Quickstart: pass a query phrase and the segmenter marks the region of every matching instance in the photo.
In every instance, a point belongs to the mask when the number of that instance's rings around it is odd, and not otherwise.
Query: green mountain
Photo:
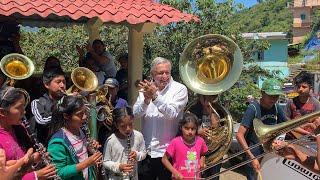
[[[231,21],[231,26],[238,26],[241,32],[286,32],[290,35],[292,30],[291,30],[293,19],[293,15],[287,7],[287,2],[292,2],[289,0],[267,0],[250,8],[245,9],[234,15]]]

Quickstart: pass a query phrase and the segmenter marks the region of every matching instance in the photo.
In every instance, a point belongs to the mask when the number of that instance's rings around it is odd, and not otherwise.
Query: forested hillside
[[[267,0],[262,3],[256,5],[252,7],[239,12],[233,16],[230,25],[239,27],[241,32],[288,32],[291,36],[291,30],[293,18],[292,14],[287,7],[287,2],[291,2],[291,0]]]

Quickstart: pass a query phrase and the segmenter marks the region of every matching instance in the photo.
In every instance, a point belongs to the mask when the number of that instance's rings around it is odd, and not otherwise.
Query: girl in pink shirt
[[[162,159],[162,162],[167,169],[172,173],[172,178],[180,180],[185,179],[194,179],[195,177],[200,178],[199,170],[205,167],[205,154],[208,150],[204,140],[201,137],[197,135],[198,126],[199,126],[197,117],[191,113],[185,113],[183,119],[179,123],[179,127],[177,136],[171,141],[167,149],[165,154]],[[173,159],[172,160],[172,164],[170,163],[169,158]]]
[[[32,145],[30,138],[29,138],[25,129],[21,124],[21,120],[24,116],[25,112],[25,107],[28,102],[27,101],[29,95],[24,90],[8,86],[0,90],[0,148],[4,149],[6,160],[17,160],[23,158],[27,151]],[[35,171],[30,167],[36,161],[40,160],[38,152],[31,156],[29,161],[20,168],[23,169],[14,175],[13,179],[20,179],[24,180],[43,179],[55,175],[55,170],[54,166],[50,165],[43,168],[39,170]]]

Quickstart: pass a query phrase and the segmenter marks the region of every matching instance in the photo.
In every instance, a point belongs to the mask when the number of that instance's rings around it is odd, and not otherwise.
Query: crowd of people
[[[128,70],[128,55],[124,54],[117,58],[122,68],[117,72],[113,56],[107,51],[104,42],[98,39],[83,47],[76,46],[79,56],[79,65],[87,68],[94,72],[98,79],[99,86],[104,86],[109,89],[106,95],[107,104],[112,110],[112,119],[105,119],[99,125],[98,140],[92,139],[84,125],[89,119],[88,107],[84,98],[80,93],[66,94],[67,87],[72,83],[62,69],[59,60],[55,57],[47,57],[42,77],[42,82],[38,84],[37,93],[44,93],[39,97],[31,97],[32,101],[28,102],[33,92],[28,94],[25,90],[5,85],[6,77],[2,75],[0,95],[0,176],[6,179],[22,179],[26,180],[55,178],[68,179],[97,179],[101,178],[114,180],[123,179],[158,180],[175,179],[179,180],[186,179],[206,178],[220,171],[221,165],[213,166],[204,172],[200,171],[206,167],[205,159],[209,150],[206,143],[209,132],[212,128],[220,125],[220,117],[211,104],[217,97],[213,95],[199,95],[188,111],[185,111],[188,100],[188,91],[186,86],[174,80],[171,75],[172,64],[170,60],[159,56],[152,61],[150,73],[152,80],[142,80],[137,84],[140,89],[139,94],[132,108],[127,104]],[[237,140],[246,153],[248,159],[253,160],[246,167],[246,175],[249,180],[257,179],[257,173],[261,170],[260,160],[255,157],[265,152],[261,145],[249,150],[249,146],[256,145],[259,141],[254,131],[253,122],[255,118],[260,119],[264,124],[271,125],[279,124],[319,110],[320,102],[309,94],[313,84],[310,80],[310,74],[305,73],[295,81],[299,96],[289,101],[284,109],[277,104],[279,96],[283,95],[281,82],[272,78],[265,80],[261,89],[261,99],[250,97],[250,101],[242,119],[240,127],[236,135]],[[315,172],[319,172],[320,156],[319,151],[313,158],[298,149],[295,145],[284,141],[276,140],[272,145],[279,155],[296,160]],[[289,140],[305,135],[313,135],[316,151],[320,146],[320,136],[318,135],[320,120],[319,118],[294,129],[285,138]],[[0,46],[7,46],[6,50],[1,52],[1,58],[7,54],[15,52],[23,53],[17,43],[19,35],[7,35],[11,38],[0,38]],[[137,118],[141,119],[141,132],[134,129],[134,121]],[[45,146],[46,151],[39,151],[41,144]],[[28,118],[27,124],[21,123],[23,118]],[[30,106],[30,114],[26,113],[26,106]]]

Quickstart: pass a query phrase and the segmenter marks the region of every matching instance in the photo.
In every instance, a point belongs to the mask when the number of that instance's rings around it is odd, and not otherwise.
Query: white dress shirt
[[[141,118],[142,122],[142,132],[145,139],[148,154],[153,158],[163,157],[166,149],[170,142],[175,136],[178,130],[178,123],[183,114],[183,111],[188,101],[188,94],[186,86],[182,84],[175,81],[171,78],[169,83],[162,91],[158,92],[157,91],[158,95],[156,99],[148,104],[144,104],[144,96],[142,92],[139,92],[139,95],[133,107],[133,113],[136,118]]]

